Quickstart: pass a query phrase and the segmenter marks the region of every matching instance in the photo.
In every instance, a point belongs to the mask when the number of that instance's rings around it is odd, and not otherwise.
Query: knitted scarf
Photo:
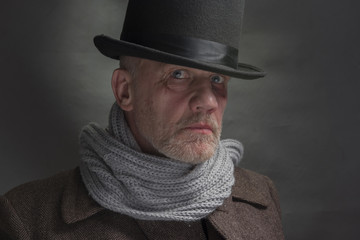
[[[243,148],[240,142],[233,140],[221,140],[214,156],[205,162],[197,165],[186,163],[163,157],[155,156],[141,152],[127,124],[122,111],[115,103],[110,113],[108,130],[103,129],[93,122],[84,127],[80,135],[81,155],[80,169],[83,181],[92,198],[99,204],[105,208],[113,211],[128,215],[137,219],[150,220],[166,220],[189,221],[198,220],[207,216],[223,203],[224,199],[230,195],[232,186],[234,182],[234,164],[238,164],[242,156]]]

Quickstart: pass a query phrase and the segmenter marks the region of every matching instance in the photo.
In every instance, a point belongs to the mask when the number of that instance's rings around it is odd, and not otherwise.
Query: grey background
[[[360,69],[359,0],[314,0],[310,1],[266,0],[247,0],[241,48],[241,60],[264,68],[269,73],[265,79],[254,81],[231,80],[228,106],[224,120],[224,136],[241,140],[245,146],[245,155],[241,166],[270,176],[275,182],[280,193],[284,229],[288,239],[358,239],[360,223],[359,158],[357,153],[360,135],[360,105],[358,73]],[[125,11],[126,1],[105,0],[101,1],[90,0],[86,1],[75,0],[49,1],[42,0],[26,1],[1,1],[0,16],[0,67],[1,71],[0,104],[1,117],[0,122],[0,194],[21,183],[52,175],[57,172],[74,167],[77,163],[77,137],[82,126],[92,120],[106,126],[108,112],[113,101],[109,78],[118,63],[101,55],[93,46],[92,39],[94,35],[102,33],[115,37],[119,36]]]

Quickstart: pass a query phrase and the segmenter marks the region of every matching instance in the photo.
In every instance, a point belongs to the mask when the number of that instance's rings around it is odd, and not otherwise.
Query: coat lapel
[[[271,199],[267,186],[253,178],[249,172],[239,168],[235,168],[235,183],[233,187],[231,196],[224,200],[224,204],[211,214],[208,218],[210,222],[219,233],[226,239],[234,240],[245,239],[244,232],[244,227],[239,219],[244,217],[245,218],[251,214],[247,211],[242,211],[243,207],[239,205],[245,204],[257,209],[266,209]]]

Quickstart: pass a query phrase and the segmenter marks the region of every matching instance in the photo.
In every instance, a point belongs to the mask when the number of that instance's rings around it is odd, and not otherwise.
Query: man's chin
[[[168,144],[161,149],[160,150],[161,153],[168,157],[179,161],[193,164],[197,164],[202,163],[206,161],[211,158],[214,154],[218,143],[213,142],[209,143],[210,142],[199,141],[201,142],[189,142],[178,144],[180,143],[174,144]]]

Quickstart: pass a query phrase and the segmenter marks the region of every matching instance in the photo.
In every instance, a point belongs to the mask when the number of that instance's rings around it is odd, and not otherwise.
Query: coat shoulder
[[[28,207],[31,202],[39,204],[39,201],[46,200],[47,204],[50,199],[55,199],[61,196],[64,189],[69,180],[75,176],[78,169],[75,169],[61,172],[53,176],[46,178],[25,183],[14,188],[4,194],[4,197],[8,199],[13,205],[19,206],[25,203]]]
[[[58,216],[59,215],[58,211],[53,211],[61,202],[62,195],[69,180],[76,176],[76,169],[57,174],[51,177],[26,183],[12,189],[2,196],[0,196],[0,233],[1,239],[14,239],[32,239],[32,226],[39,228],[39,219],[44,219],[48,220],[48,216],[44,215],[51,212],[50,217]]]
[[[77,167],[75,170],[68,171],[60,173],[52,177],[27,183],[13,189],[0,198],[0,239],[19,239],[23,240],[38,239],[91,239],[101,233],[102,239],[144,239],[144,234],[138,226],[135,220],[125,215],[116,213],[105,209],[98,205],[89,195],[82,181],[80,172]]]

